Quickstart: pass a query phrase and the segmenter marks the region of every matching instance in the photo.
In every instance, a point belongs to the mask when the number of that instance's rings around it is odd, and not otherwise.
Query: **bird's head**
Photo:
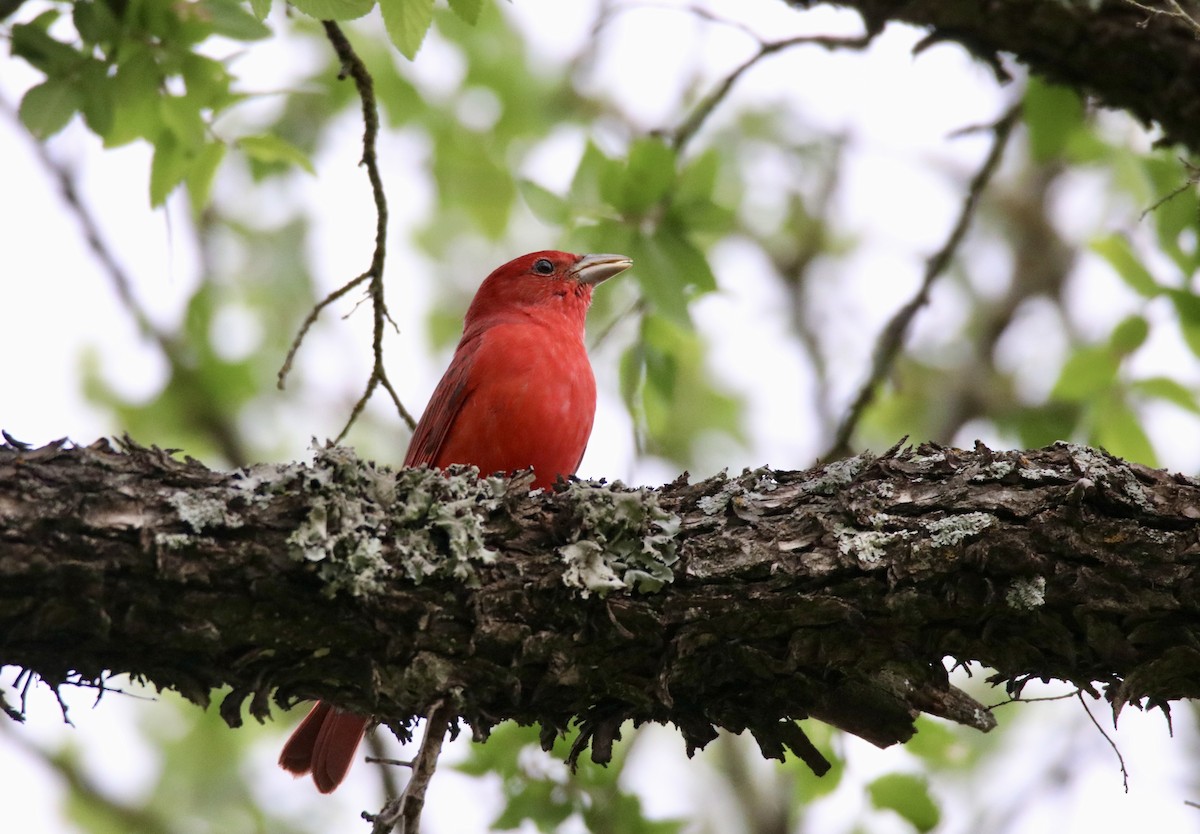
[[[557,251],[540,251],[521,256],[496,269],[482,283],[466,315],[466,325],[469,330],[474,323],[532,315],[563,314],[582,328],[594,286],[629,268],[633,261],[624,255],[606,254],[574,254]]]

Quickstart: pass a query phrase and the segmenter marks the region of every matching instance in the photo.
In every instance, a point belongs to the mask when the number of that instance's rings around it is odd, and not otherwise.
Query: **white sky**
[[[840,308],[832,309],[847,397],[853,392],[873,344],[870,334],[913,292],[925,256],[940,245],[958,209],[961,178],[973,171],[986,149],[985,138],[946,139],[957,128],[994,121],[1012,93],[996,89],[989,72],[952,46],[936,46],[914,60],[909,52],[918,35],[898,28],[879,39],[866,56],[799,48],[772,58],[744,77],[734,94],[739,100],[780,101],[810,123],[853,133],[852,160],[836,208],[850,229],[870,242],[854,257]],[[65,435],[83,443],[120,430],[84,402],[77,385],[82,350],[97,350],[107,377],[131,394],[150,396],[163,376],[161,360],[137,335],[23,134],[0,117],[0,249],[4,254],[0,327],[6,381],[0,396],[0,426],[22,441],[39,443]],[[1015,831],[1060,833],[1113,830],[1200,831],[1200,812],[1181,804],[1191,797],[1185,745],[1166,743],[1162,719],[1127,712],[1117,738],[1133,776],[1131,793],[1124,796],[1111,752],[1093,732],[1081,733],[1078,707],[1070,702],[1030,707],[1053,717],[1024,726],[1015,765],[985,789],[992,795],[1037,791],[1022,779],[1033,761],[1068,740],[1080,746],[1075,789],[1061,798],[1039,799]],[[695,305],[697,323],[713,344],[713,372],[749,400],[749,449],[721,448],[705,463],[711,470],[763,464],[792,469],[809,465],[822,444],[803,429],[811,419],[802,384],[778,385],[754,376],[766,346],[785,341],[786,324],[774,286],[730,245],[714,255],[722,292]],[[50,143],[51,153],[77,171],[87,202],[98,212],[108,239],[135,281],[138,297],[160,323],[174,322],[197,279],[195,249],[182,223],[147,208],[148,150],[140,145],[105,152],[77,123]],[[648,6],[617,18],[591,82],[604,88],[647,130],[677,123],[679,91],[691,72],[715,80],[749,56],[755,44],[741,32],[699,24],[686,14]],[[368,257],[373,216],[356,168],[360,127],[349,116],[315,160],[319,176],[302,182],[296,197],[309,205],[339,207],[320,214],[310,260],[321,285],[330,290],[361,269]],[[124,731],[147,704],[115,697],[91,711],[89,693],[81,693],[73,714],[79,729],[63,729],[52,700],[37,698],[27,726],[14,731],[45,744],[72,739],[104,788],[119,796],[135,797],[154,771],[155,755]],[[677,475],[667,464],[634,460],[627,417],[615,393],[616,353],[610,349],[594,357],[603,393],[593,440],[580,474],[656,485]],[[325,798],[272,767],[278,739],[263,741],[255,783],[276,807],[329,816],[331,830],[362,830],[358,810],[376,807],[374,777],[362,764],[336,796]],[[56,814],[58,788],[38,762],[17,749],[6,732],[0,735],[0,804],[6,829],[41,834],[67,830]],[[327,381],[332,397],[354,396],[366,374],[369,316],[363,313],[325,333],[301,355],[300,374]],[[678,776],[702,767],[685,761],[678,738],[667,731],[631,765],[630,783],[656,786],[642,791],[653,814],[687,813],[704,789]],[[392,306],[403,331],[390,345],[393,379],[416,412],[441,373],[441,360],[424,359],[423,305],[429,289],[415,285],[403,289],[408,302]],[[595,3],[518,0],[507,7],[548,61],[565,58],[588,32]],[[857,17],[821,8],[799,16],[773,0],[754,0],[728,10],[766,36],[858,33]],[[442,772],[432,786],[426,826],[431,833],[485,831],[493,806],[475,800],[478,784]],[[878,751],[853,739],[846,748],[855,770],[826,824],[839,831],[861,806],[863,780],[904,764],[904,750]],[[417,188],[404,205],[394,199],[390,276],[410,275],[421,259],[398,245],[430,199]],[[421,149],[410,139],[386,136],[381,148],[386,179],[413,183]],[[1100,288],[1087,310],[1098,330],[1120,315],[1123,289],[1103,270],[1090,278]],[[453,57],[434,38],[421,53],[417,67],[430,85],[453,75]],[[253,45],[238,70],[269,80],[287,45]],[[36,77],[11,60],[0,75],[0,93],[11,105]],[[564,185],[574,160],[548,153],[536,179],[551,186]],[[341,425],[304,426],[286,457],[302,457],[308,436],[334,435]],[[1172,466],[1200,466],[1200,441],[1181,443]],[[801,374],[799,359],[782,354],[768,370]],[[967,821],[950,806],[944,832],[967,831]],[[285,418],[304,425],[304,403],[281,407]],[[929,328],[929,317],[918,321],[917,338]],[[951,315],[953,299],[935,299]],[[905,830],[884,821],[879,830]],[[381,401],[375,412],[392,419]]]

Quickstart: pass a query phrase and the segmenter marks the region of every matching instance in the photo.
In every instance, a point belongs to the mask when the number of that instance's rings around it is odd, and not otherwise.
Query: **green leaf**
[[[1145,318],[1137,314],[1126,317],[1115,327],[1110,337],[1110,348],[1119,356],[1126,356],[1137,350],[1145,341],[1149,334],[1150,326]]]
[[[623,213],[641,216],[651,207],[662,201],[675,181],[675,151],[659,137],[648,137],[637,140],[630,149],[620,193],[613,205]]]
[[[454,14],[464,21],[473,26],[477,23],[483,6],[483,0],[449,0],[449,5]]]
[[[113,97],[114,111],[111,130],[105,134],[105,146],[112,148],[143,137],[154,142],[163,128],[159,103],[162,74],[148,47],[138,44],[129,44],[123,51],[113,82]]]
[[[1095,429],[1091,442],[1102,447],[1114,455],[1129,460],[1139,462],[1152,467],[1158,466],[1155,450],[1136,413],[1124,399],[1112,397],[1097,414]]]
[[[298,166],[311,174],[315,174],[315,167],[304,152],[284,139],[272,134],[261,134],[238,138],[236,146],[249,157],[263,163],[284,163]]]
[[[249,11],[237,0],[203,0],[202,6],[209,16],[213,33],[236,40],[245,41],[260,40],[271,36],[271,29],[262,22],[263,17]]]
[[[1138,380],[1130,384],[1130,391],[1146,397],[1169,402],[1191,412],[1200,414],[1200,402],[1197,398],[1197,393],[1171,378],[1159,376]]]
[[[1119,365],[1119,360],[1107,346],[1085,346],[1080,348],[1065,362],[1052,394],[1055,398],[1071,401],[1080,401],[1089,399],[1110,388],[1114,382]]]
[[[272,5],[272,0],[250,0],[250,5],[252,13],[261,21],[265,20],[269,13]]]
[[[530,180],[523,179],[518,181],[519,191],[532,212],[537,218],[548,224],[559,226],[564,225],[570,218],[570,208],[565,199]]]
[[[428,30],[432,24],[434,0],[380,0],[379,4],[387,31],[391,40],[406,58],[414,60]]]
[[[940,822],[940,810],[929,794],[927,781],[922,777],[909,774],[896,773],[879,777],[867,786],[872,803],[877,809],[894,811],[910,823],[920,832],[930,831]]]
[[[186,152],[172,132],[164,130],[156,143],[151,166],[150,183],[150,198],[152,206],[157,207],[163,204],[173,189],[180,184],[188,172],[189,162]]]
[[[319,20],[347,20],[359,18],[368,13],[375,6],[375,0],[291,0],[291,5],[303,13]]]
[[[14,25],[11,30],[11,53],[15,56],[20,57],[47,75],[53,77],[67,75],[72,67],[86,57],[74,48],[53,38],[46,30],[60,17],[56,11],[46,11],[28,23]]]
[[[1151,298],[1161,294],[1162,288],[1153,276],[1145,267],[1134,252],[1128,240],[1121,234],[1113,234],[1095,241],[1091,244],[1091,248],[1105,259],[1116,271],[1129,287],[1143,297]]]
[[[208,206],[212,185],[216,172],[224,158],[227,148],[224,142],[208,142],[192,163],[186,178],[188,192],[194,215],[198,215]]]
[[[1068,88],[1047,84],[1031,76],[1022,106],[1022,114],[1028,128],[1031,153],[1036,161],[1043,162],[1062,156],[1072,135],[1084,127],[1085,110],[1080,95]]]
[[[19,118],[35,137],[42,140],[46,139],[63,129],[83,104],[82,94],[78,86],[62,78],[51,78],[29,89],[23,97],[19,107]]]

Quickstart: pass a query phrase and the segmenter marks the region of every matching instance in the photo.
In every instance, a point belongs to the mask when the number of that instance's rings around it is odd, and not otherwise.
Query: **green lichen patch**
[[[856,456],[836,461],[825,466],[816,474],[801,483],[800,487],[805,493],[828,495],[849,484],[876,459],[867,451]]]
[[[929,535],[929,544],[936,548],[941,547],[953,547],[967,539],[979,534],[997,521],[993,515],[981,511],[951,515],[922,524]]]
[[[837,533],[838,548],[840,555],[853,557],[864,567],[870,567],[881,563],[890,548],[914,535],[911,530],[901,530],[890,532],[879,530],[861,530],[850,528],[841,528]]]
[[[680,518],[660,507],[655,493],[646,489],[627,490],[620,482],[610,485],[588,481],[572,481],[561,495],[571,504],[575,519],[571,541],[557,550],[565,565],[563,583],[578,590],[585,598],[595,593],[603,597],[612,591],[622,589],[655,592],[675,579],[671,567],[678,559],[676,538],[681,522]]]
[[[494,560],[496,553],[485,546],[483,518],[498,507],[510,482],[493,478],[479,479],[474,468],[453,467],[445,474],[425,468],[393,468],[358,459],[351,449],[335,446],[317,447],[312,467],[305,467],[290,487],[306,496],[310,510],[288,540],[295,558],[317,563],[329,595],[345,592],[361,597],[381,592],[387,582],[401,578],[418,583],[435,576],[451,577],[471,586],[478,585],[477,566]]]
[[[746,521],[756,521],[761,515],[761,506],[767,499],[767,494],[776,490],[779,485],[774,473],[769,467],[761,467],[754,470],[744,470],[742,476],[736,479],[728,479],[724,471],[718,476],[725,479],[720,491],[702,497],[697,500],[697,507],[707,515],[713,516],[732,510],[734,514]]]
[[[194,533],[200,533],[209,528],[223,527],[234,528],[242,526],[243,521],[240,516],[230,513],[225,502],[219,497],[217,491],[201,490],[193,490],[189,491],[179,490],[170,495],[167,500],[176,510],[181,520],[189,526]]]

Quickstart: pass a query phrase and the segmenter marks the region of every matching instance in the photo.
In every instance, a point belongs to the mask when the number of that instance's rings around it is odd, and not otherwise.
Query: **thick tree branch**
[[[1180,142],[1194,151],[1200,151],[1200,40],[1196,36],[1194,17],[1176,14],[1181,4],[1166,0],[1085,2],[1081,0],[828,0],[831,4],[853,8],[861,12],[869,33],[877,32],[888,22],[903,22],[931,29],[929,43],[942,40],[957,42],[994,67],[1001,67],[1000,53],[1011,53],[1036,73],[1096,97],[1104,106],[1125,109],[1147,124],[1154,122],[1163,129],[1165,142]],[[818,0],[787,0],[802,8],[815,5]]]
[[[528,494],[528,477],[509,480],[377,467],[338,447],[319,449],[312,465],[266,465],[227,474],[130,444],[118,452],[102,442],[86,448],[0,446],[0,661],[31,670],[53,685],[127,672],[204,703],[216,687],[233,687],[221,710],[231,725],[248,697],[253,715],[265,716],[272,691],[281,703],[314,696],[379,716],[401,730],[443,701],[481,737],[500,719],[542,723],[547,741],[576,719],[595,759],[605,760],[623,720],[673,722],[691,749],[709,742],[717,727],[752,731],[767,756],[791,749],[819,770],[823,764],[792,719],[815,716],[883,746],[908,739],[920,711],[988,730],[991,713],[948,683],[943,660],[983,662],[1012,693],[1033,677],[1060,678],[1121,705],[1159,706],[1200,695],[1200,562],[1200,483],[1065,443],[1026,453],[928,447],[854,457],[808,473],[763,470],[648,490],[574,482],[551,494]]]

